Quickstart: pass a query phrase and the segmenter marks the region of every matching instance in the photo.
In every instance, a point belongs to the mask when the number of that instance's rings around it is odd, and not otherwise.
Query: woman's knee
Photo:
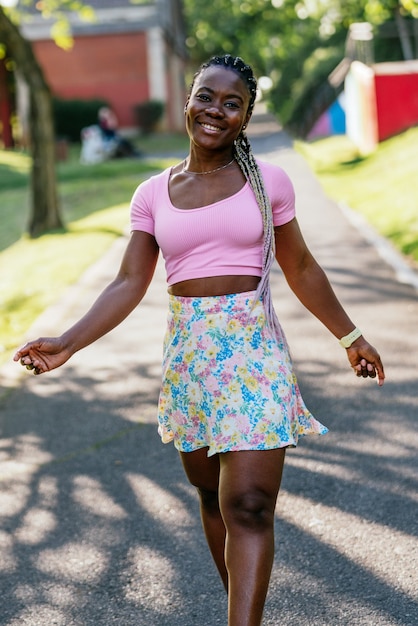
[[[219,501],[217,489],[216,491],[200,487],[197,487],[197,490],[199,497],[201,505],[207,513],[219,514]]]
[[[271,528],[274,522],[274,513],[276,501],[276,497],[268,494],[260,488],[253,487],[233,494],[229,494],[228,497],[222,499],[221,505],[221,509],[224,520],[227,527],[232,525],[256,532],[261,532]]]

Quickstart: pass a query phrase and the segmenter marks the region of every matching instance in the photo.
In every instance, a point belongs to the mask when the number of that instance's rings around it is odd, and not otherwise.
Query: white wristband
[[[342,337],[339,341],[340,345],[344,348],[349,348],[355,340],[356,341],[362,334],[361,330],[358,328],[356,328],[347,335]]]

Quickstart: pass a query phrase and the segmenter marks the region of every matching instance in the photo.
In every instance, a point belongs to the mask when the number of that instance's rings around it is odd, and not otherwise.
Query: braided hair
[[[262,275],[256,291],[253,307],[258,300],[262,300],[265,308],[267,322],[272,331],[280,335],[280,326],[273,305],[269,280],[270,272],[275,256],[275,244],[273,218],[271,203],[266,191],[263,178],[253,153],[250,143],[243,128],[235,142],[234,151],[235,158],[240,168],[253,191],[263,220],[263,248]],[[217,66],[234,71],[246,85],[250,96],[250,100],[247,113],[252,113],[257,95],[257,82],[251,67],[240,58],[228,54],[220,56],[214,56],[205,63],[201,65],[193,80],[193,84],[198,76],[207,68]]]

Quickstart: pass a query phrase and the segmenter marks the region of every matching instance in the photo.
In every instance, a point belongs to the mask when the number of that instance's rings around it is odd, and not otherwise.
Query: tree
[[[28,228],[30,236],[35,237],[50,230],[63,227],[56,181],[55,154],[55,136],[53,120],[51,94],[40,66],[36,59],[31,44],[23,37],[18,25],[19,11],[15,9],[8,11],[3,9],[0,1],[0,43],[4,44],[17,69],[21,74],[28,85],[30,96],[30,117],[29,121],[30,143],[32,158],[31,181],[31,201]],[[76,11],[89,17],[91,10],[78,0],[44,0],[36,3],[36,7],[44,17],[54,17],[52,34],[57,44],[67,49],[71,44],[71,35],[67,19],[64,11]],[[30,7],[34,2],[26,0],[25,5]]]
[[[50,92],[45,80],[41,69],[35,58],[31,45],[20,33],[18,28],[9,18],[0,5],[0,39],[5,45],[16,66],[28,85],[30,94],[30,144],[32,156],[31,185],[31,208],[28,229],[32,238],[48,230],[62,227],[63,223],[60,216],[55,171],[55,140],[52,113],[52,104]]]

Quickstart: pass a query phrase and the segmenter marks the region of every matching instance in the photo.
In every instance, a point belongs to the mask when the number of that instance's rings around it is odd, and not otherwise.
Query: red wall
[[[134,105],[149,99],[149,93],[147,77],[147,61],[146,34],[141,33],[125,33],[121,35],[99,35],[75,38],[73,47],[69,53],[57,47],[53,41],[46,40],[33,42],[34,51],[44,71],[46,79],[55,95],[68,99],[79,98],[84,99],[99,98],[107,100],[115,112],[121,127],[135,126],[133,110]]]
[[[378,128],[378,134],[379,142],[402,131],[414,125],[418,124],[418,70],[414,73],[386,74],[378,72],[375,75],[375,84]]]

